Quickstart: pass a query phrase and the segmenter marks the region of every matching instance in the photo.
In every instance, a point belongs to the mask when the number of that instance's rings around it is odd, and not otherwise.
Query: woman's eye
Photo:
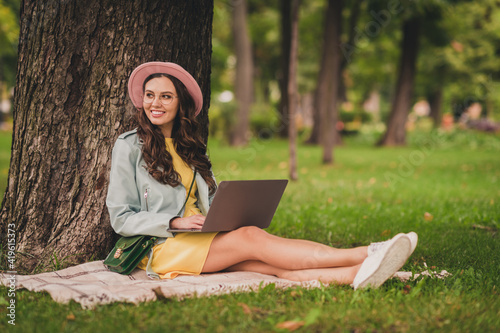
[[[162,96],[164,97],[163,98],[168,100],[172,98],[172,96],[167,94]]]

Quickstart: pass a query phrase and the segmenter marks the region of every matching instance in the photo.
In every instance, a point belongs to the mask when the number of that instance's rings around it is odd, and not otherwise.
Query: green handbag
[[[112,250],[104,261],[104,263],[111,271],[126,275],[130,274],[135,269],[139,263],[148,253],[156,241],[156,237],[140,235],[139,236],[125,237],[121,237],[117,242]]]
[[[126,275],[130,274],[137,266],[140,262],[148,253],[156,242],[157,238],[158,237],[142,235],[127,237],[121,237],[117,242],[112,250],[104,261],[104,263],[111,271]],[[195,179],[197,171],[195,169],[190,188],[185,201],[177,216],[181,213],[185,206],[190,195]],[[151,259],[150,257],[147,270],[148,276],[156,277],[157,275],[153,271],[149,272]]]

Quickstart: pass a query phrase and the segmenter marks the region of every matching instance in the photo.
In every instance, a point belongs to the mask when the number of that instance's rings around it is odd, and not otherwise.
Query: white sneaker
[[[368,246],[368,256],[372,255],[381,249],[388,241],[384,241],[380,242],[376,242],[372,243]],[[417,245],[418,241],[418,235],[414,232],[410,232],[406,234],[405,234],[410,240],[411,244],[411,248],[410,255],[413,253]],[[403,234],[401,233],[402,234],[397,234],[399,235]]]
[[[353,281],[353,285],[354,289],[369,287],[373,288],[377,288],[396,273],[405,263],[409,257],[411,252],[411,242],[409,237],[404,234],[398,234],[390,240],[385,242],[381,248],[373,254],[365,259]]]

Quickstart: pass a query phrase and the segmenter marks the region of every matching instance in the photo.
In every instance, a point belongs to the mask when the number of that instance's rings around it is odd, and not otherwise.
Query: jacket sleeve
[[[106,202],[110,218],[111,225],[115,232],[125,237],[137,235],[148,235],[160,237],[174,237],[171,233],[166,231],[169,222],[176,214],[147,212],[141,209],[141,199],[139,190],[136,181],[136,172],[137,162],[140,156],[140,148],[135,147],[123,139],[118,139],[113,149],[109,185]]]

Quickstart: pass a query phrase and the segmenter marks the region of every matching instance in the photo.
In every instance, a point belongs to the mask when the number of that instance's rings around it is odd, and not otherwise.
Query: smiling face
[[[166,77],[157,77],[148,81],[145,85],[143,104],[143,108],[146,115],[153,125],[159,126],[165,137],[171,137],[174,121],[178,111],[179,101],[175,87],[171,80]],[[170,104],[165,104],[170,102]]]

